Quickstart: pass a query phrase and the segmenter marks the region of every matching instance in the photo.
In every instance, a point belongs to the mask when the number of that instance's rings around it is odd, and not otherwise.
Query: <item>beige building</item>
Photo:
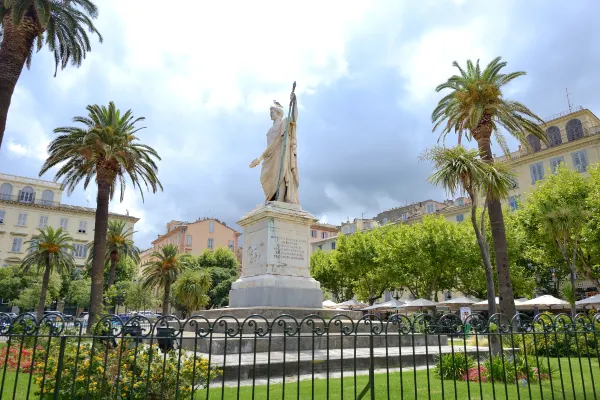
[[[83,266],[87,257],[87,244],[93,241],[95,217],[95,209],[85,207],[68,205],[61,202],[63,191],[60,184],[55,182],[4,174],[0,174],[0,265],[5,266],[20,263],[27,252],[28,246],[26,242],[38,233],[38,229],[47,227],[62,228],[73,238],[74,256],[77,265]],[[132,216],[110,213],[108,218],[126,220],[126,228],[134,229],[134,225],[139,219]]]
[[[333,225],[321,223],[316,223],[310,226],[310,251],[312,254],[313,248],[312,243],[319,242],[327,239],[333,237],[337,236],[340,229],[339,227]]]
[[[160,247],[168,244],[172,244],[178,246],[180,254],[189,253],[196,256],[208,249],[212,250],[221,247],[227,248],[237,255],[239,236],[242,234],[219,220],[212,218],[203,218],[194,222],[170,221],[166,227],[166,233],[159,235],[152,243],[152,248],[145,250],[142,255],[142,262],[148,260],[151,253]]]

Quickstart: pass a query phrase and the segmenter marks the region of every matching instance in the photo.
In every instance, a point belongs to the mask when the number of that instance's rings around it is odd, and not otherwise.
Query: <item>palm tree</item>
[[[441,99],[431,115],[435,130],[444,125],[439,139],[445,139],[447,134],[453,132],[457,134],[459,145],[463,134],[468,139],[474,138],[477,142],[481,157],[486,162],[493,163],[493,155],[491,149],[491,138],[493,133],[503,151],[508,154],[509,152],[505,138],[499,130],[502,127],[528,147],[527,136],[532,135],[547,143],[546,133],[537,125],[544,122],[540,118],[521,103],[505,99],[502,92],[503,86],[526,73],[524,72],[500,73],[507,64],[498,57],[492,61],[481,71],[478,60],[475,65],[471,60],[467,60],[467,68],[463,69],[455,60],[452,65],[458,68],[460,75],[455,75],[436,88],[437,92],[447,89],[452,91]],[[510,275],[507,244],[501,203],[499,199],[491,197],[486,200],[491,227],[498,278],[500,305],[501,310],[509,316],[516,313]]]
[[[116,276],[116,266],[123,256],[131,258],[134,262],[139,263],[139,250],[134,244],[132,237],[134,233],[131,228],[126,228],[126,222],[122,220],[109,220],[108,225],[106,251],[106,264],[110,263],[110,267],[109,274],[106,286],[109,288],[114,284]],[[88,263],[92,263],[94,258],[94,242],[92,241],[89,245]]]
[[[88,105],[88,117],[75,117],[74,121],[83,126],[55,128],[55,133],[62,134],[51,142],[48,148],[49,156],[41,169],[40,176],[50,169],[61,164],[55,175],[55,181],[60,179],[70,195],[83,179],[84,190],[94,178],[98,187],[93,249],[94,255],[91,271],[92,284],[88,329],[89,333],[103,301],[104,271],[107,238],[109,201],[113,198],[115,192],[120,185],[120,201],[124,199],[125,179],[128,175],[134,187],[139,187],[142,199],[144,199],[142,184],[154,193],[163,188],[157,176],[158,169],[154,159],[161,160],[156,151],[150,147],[139,143],[135,133],[141,129],[135,125],[145,118],[134,118],[130,110],[122,114],[111,101],[108,107],[96,105]]]
[[[506,168],[506,164],[489,164],[482,160],[478,150],[468,150],[459,145],[453,148],[447,148],[437,147],[425,153],[422,157],[434,163],[435,172],[428,178],[433,185],[441,185],[453,196],[461,192],[466,192],[471,201],[471,223],[474,229],[486,275],[486,279],[488,306],[488,312],[490,316],[496,313],[495,292],[495,286],[488,244],[486,242],[484,225],[485,221],[484,214],[486,208],[484,204],[479,227],[477,219],[478,194],[482,192],[486,193],[485,199],[501,199],[506,197],[513,184],[513,176]]]
[[[23,259],[22,265],[26,273],[30,268],[34,267],[44,271],[43,276],[40,300],[37,307],[37,313],[38,319],[42,318],[45,306],[46,295],[52,269],[60,273],[69,271],[76,266],[72,254],[74,248],[71,244],[72,238],[60,228],[56,230],[49,226],[44,229],[38,229],[39,233],[27,242],[29,245],[29,254]]]
[[[164,291],[162,314],[165,316],[169,314],[169,302],[171,289],[171,285],[175,282],[177,278],[182,271],[183,267],[179,259],[178,247],[172,244],[167,244],[151,254],[151,260],[143,266],[144,270],[142,273],[143,277],[143,287],[148,288],[162,287]]]
[[[34,50],[38,51],[45,46],[54,54],[55,64],[55,77],[59,66],[63,69],[70,63],[78,67],[91,49],[88,33],[96,34],[102,43],[102,37],[93,25],[92,20],[98,17],[98,9],[91,0],[0,0],[0,146],[1,146],[12,95],[24,66],[30,67]]]
[[[206,305],[211,301],[207,294],[210,290],[212,285],[212,279],[210,274],[205,270],[192,270],[190,269],[183,272],[181,276],[177,280],[173,288],[173,291],[178,303],[185,307],[188,315],[190,315],[193,310],[197,310],[201,307]]]

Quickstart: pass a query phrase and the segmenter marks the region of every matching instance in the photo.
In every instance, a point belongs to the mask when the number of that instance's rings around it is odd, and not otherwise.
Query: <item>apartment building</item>
[[[166,233],[159,235],[152,243],[152,248],[145,250],[142,256],[142,261],[149,259],[151,252],[162,246],[168,244],[173,244],[178,247],[180,253],[189,253],[193,255],[199,255],[207,249],[212,250],[220,247],[224,247],[229,249],[237,255],[239,237],[241,233],[230,227],[225,223],[215,218],[202,218],[192,222],[186,222],[173,220],[166,224]]]
[[[5,174],[0,174],[0,265],[5,266],[16,264],[20,264],[28,249],[26,242],[39,232],[38,230],[49,226],[64,229],[73,239],[75,261],[78,266],[83,266],[87,257],[87,244],[93,241],[95,217],[95,209],[91,208],[65,204],[61,202],[63,190],[59,183],[37,179]],[[134,225],[139,219],[129,215],[110,213],[108,218],[125,220],[127,228],[134,230]]]
[[[312,254],[313,248],[312,243],[319,242],[336,236],[340,230],[340,228],[336,226],[330,224],[320,223],[316,223],[310,226],[310,251]]]

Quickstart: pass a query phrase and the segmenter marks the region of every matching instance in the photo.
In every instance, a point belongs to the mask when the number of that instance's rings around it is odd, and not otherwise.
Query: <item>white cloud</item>
[[[399,105],[407,109],[413,107],[412,101],[422,102],[430,99],[434,96],[438,96],[435,92],[435,87],[446,80],[450,76],[459,72],[452,64],[453,61],[458,61],[461,66],[465,65],[467,59],[478,60],[484,65],[496,57],[496,44],[501,40],[509,26],[505,18],[500,15],[494,15],[493,18],[481,17],[474,18],[470,23],[456,27],[433,29],[426,32],[420,37],[402,46],[396,63],[400,73],[406,80],[406,88],[412,96],[409,100],[399,99]]]
[[[36,115],[36,102],[31,93],[27,90],[20,86],[17,86],[13,94],[7,122],[7,148],[10,155],[17,157],[26,157],[44,161],[47,157],[47,153],[46,149],[50,141],[49,135],[46,133],[52,131],[52,128],[46,126]]]
[[[300,3],[265,1],[239,2],[188,2],[184,5],[178,4],[170,16],[168,7],[147,5],[147,1],[124,1],[114,0],[104,4],[98,28],[105,32],[120,21],[123,29],[118,39],[124,48],[124,57],[105,69],[114,86],[143,87],[158,96],[148,99],[168,98],[172,100],[170,105],[185,105],[187,109],[231,110],[246,106],[258,112],[257,100],[269,94],[269,102],[262,107],[270,105],[274,91],[283,102],[293,80],[298,80],[298,93],[312,90],[321,85],[326,85],[347,74],[346,43],[360,24],[371,1],[352,1],[343,3],[307,1]]]

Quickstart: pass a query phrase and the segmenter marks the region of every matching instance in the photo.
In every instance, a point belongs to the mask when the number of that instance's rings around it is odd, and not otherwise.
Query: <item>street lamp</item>
[[[396,288],[394,290],[392,296],[395,300],[399,300],[402,296],[404,292],[404,287],[400,286],[402,287]]]

